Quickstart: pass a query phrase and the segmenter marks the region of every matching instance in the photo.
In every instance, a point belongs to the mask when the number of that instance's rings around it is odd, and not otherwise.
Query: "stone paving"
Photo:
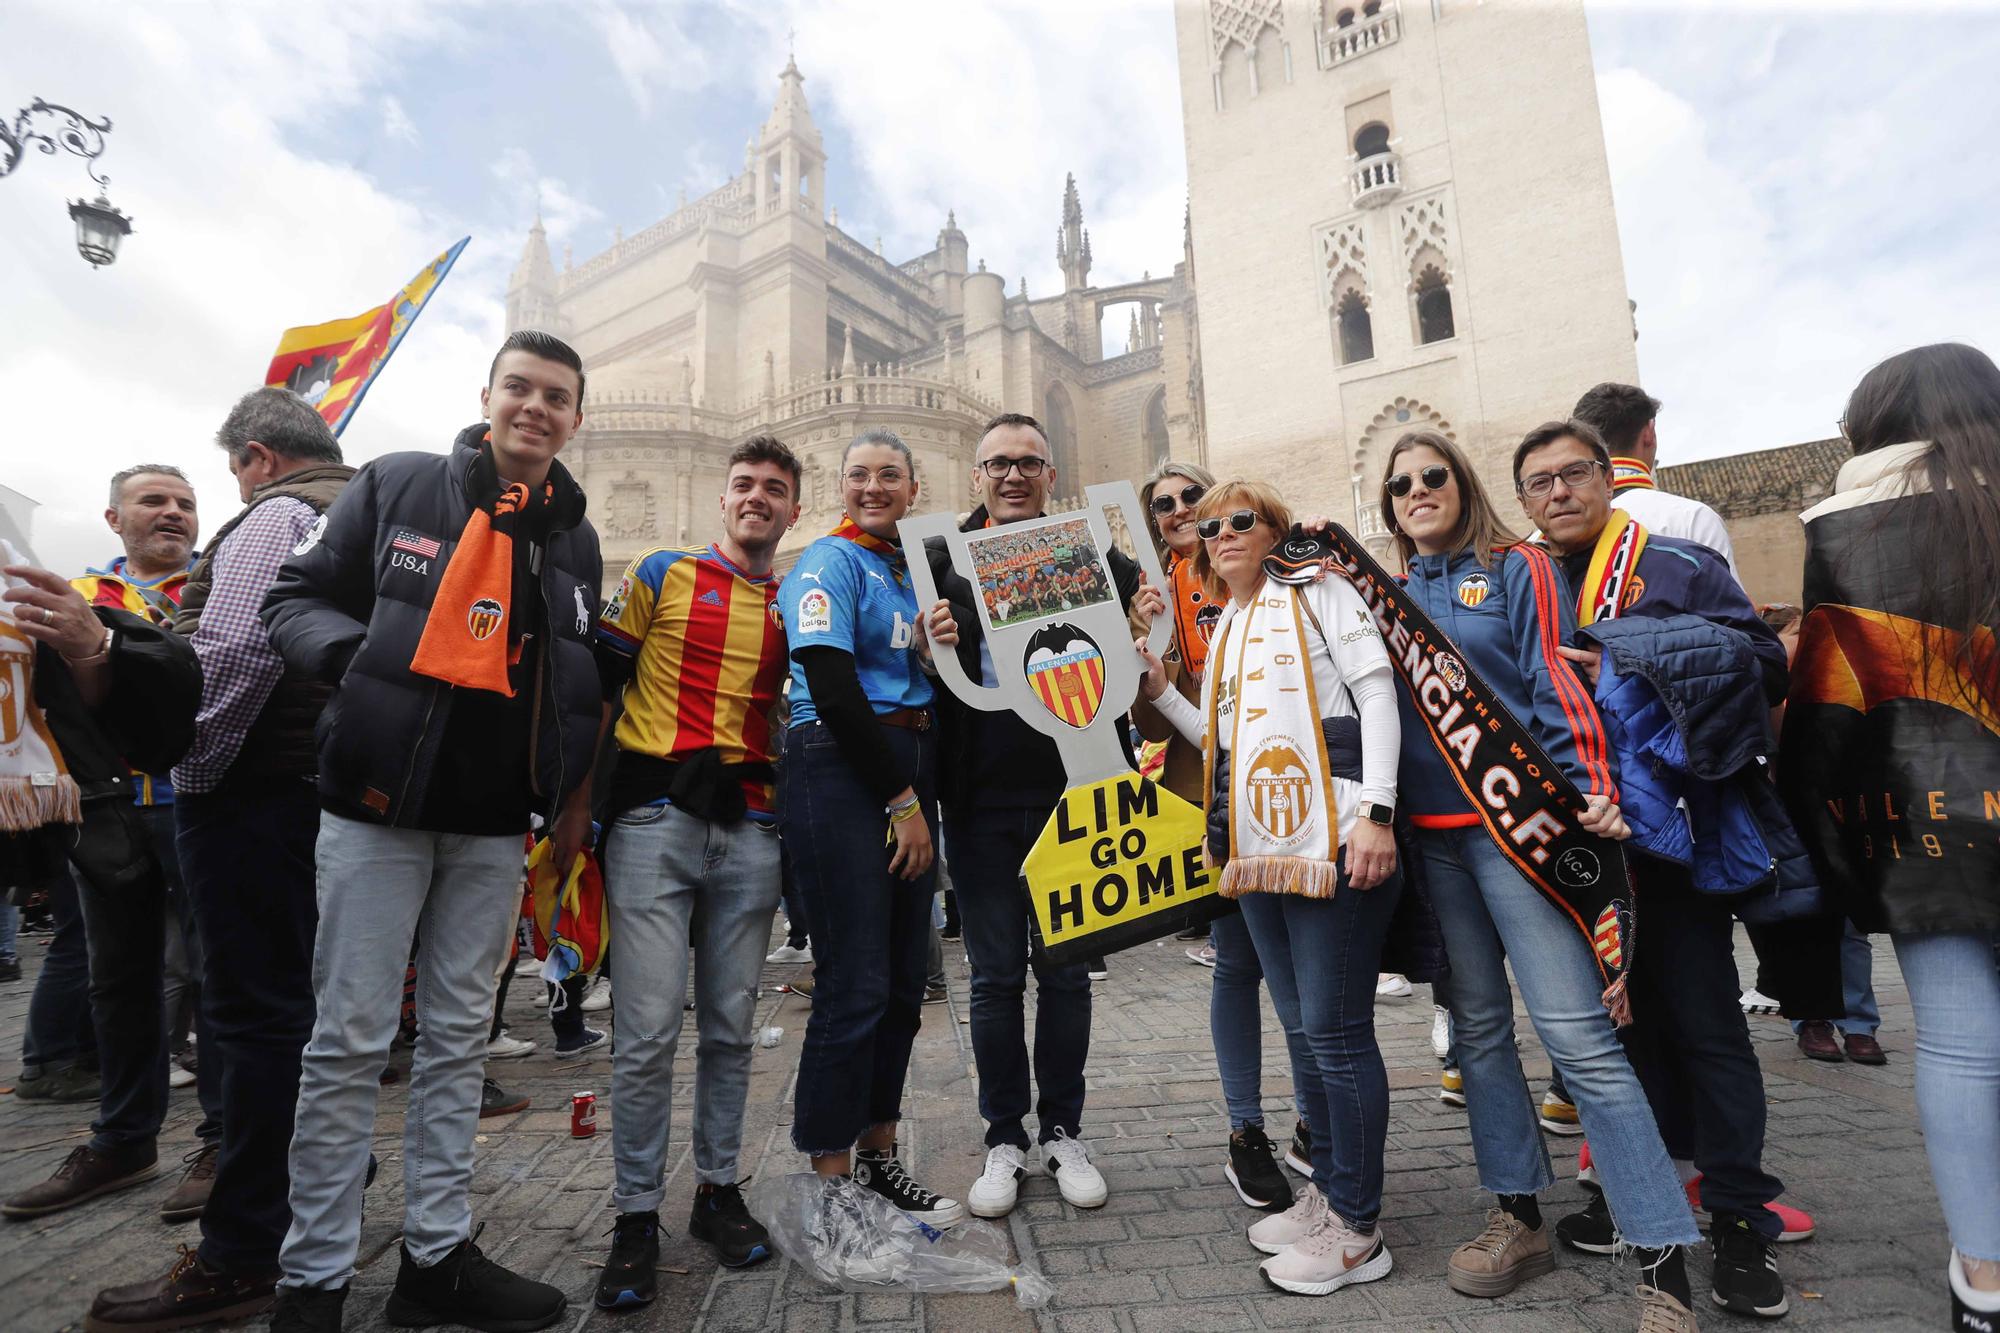
[[[1392,1103],[1383,1226],[1397,1263],[1389,1279],[1318,1300],[1287,1296],[1263,1285],[1242,1228],[1257,1215],[1240,1206],[1221,1175],[1227,1126],[1206,1025],[1210,974],[1166,941],[1116,955],[1096,993],[1086,1134],[1112,1190],[1107,1207],[1084,1214],[1062,1203],[1051,1180],[1031,1175],[1005,1228],[1023,1265],[1053,1279],[1058,1295],[1041,1311],[1020,1311],[1007,1293],[919,1297],[906,1292],[835,1293],[783,1260],[742,1271],[721,1270],[681,1224],[692,1190],[687,1118],[692,1092],[692,1023],[680,1055],[667,1206],[660,1300],[639,1313],[602,1314],[588,1300],[613,1217],[608,1055],[558,1065],[531,985],[515,984],[507,1013],[514,1032],[543,1042],[529,1058],[492,1064],[490,1073],[534,1098],[527,1112],[482,1122],[473,1187],[482,1245],[492,1257],[569,1291],[568,1330],[830,1333],[927,1332],[1162,1333],[1331,1327],[1479,1331],[1631,1330],[1636,1324],[1632,1269],[1565,1252],[1555,1272],[1498,1301],[1473,1301],[1448,1291],[1441,1276],[1451,1247],[1478,1232],[1488,1200],[1478,1191],[1464,1114],[1437,1102],[1426,991],[1381,1005],[1378,1023],[1390,1068]],[[1779,1019],[1753,1019],[1772,1114],[1766,1165],[1788,1183],[1788,1201],[1817,1215],[1819,1237],[1778,1251],[1793,1301],[1785,1326],[1834,1330],[1944,1329],[1949,1321],[1942,1279],[1948,1248],[1913,1113],[1911,1013],[1886,943],[1874,964],[1887,1068],[1808,1063]],[[0,1226],[0,1327],[22,1333],[79,1327],[94,1288],[163,1272],[179,1245],[198,1243],[198,1226],[162,1224],[156,1211],[175,1178],[159,1181],[48,1219]],[[982,1163],[962,954],[947,944],[950,1000],[926,1008],[906,1102],[904,1152],[925,1182],[961,1198]],[[758,1021],[785,1029],[778,1047],[756,1051],[745,1137],[745,1173],[768,1176],[803,1169],[786,1133],[806,1001],[772,989],[805,968],[767,967]],[[380,1308],[395,1274],[400,1206],[400,1134],[407,1082],[384,1088],[375,1134],[383,1173],[369,1194],[348,1329],[386,1329]],[[30,1105],[0,1095],[0,1191],[41,1180],[86,1133],[89,1107]],[[1267,1027],[1264,1096],[1274,1138],[1293,1125],[1281,1046]],[[164,1165],[179,1162],[198,1117],[192,1088],[175,1092],[160,1154]],[[1549,1138],[1562,1183],[1543,1200],[1551,1218],[1580,1205],[1572,1139]],[[0,987],[0,1047],[17,1051],[29,990],[28,981]],[[568,1093],[582,1087],[598,1092],[601,1130],[591,1141],[569,1137]],[[1710,1330],[1750,1324],[1708,1306],[1706,1250],[1690,1259],[1699,1319]],[[1533,1079],[1548,1065],[1527,1025],[1522,1057]],[[39,965],[43,936],[22,938],[29,981]]]

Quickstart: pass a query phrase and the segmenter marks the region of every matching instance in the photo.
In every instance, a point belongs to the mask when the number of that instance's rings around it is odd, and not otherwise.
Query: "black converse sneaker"
[[[1312,1177],[1311,1142],[1311,1133],[1307,1122],[1302,1117],[1296,1122],[1295,1130],[1283,1159],[1283,1164],[1296,1173],[1308,1179]]]
[[[732,1268],[749,1266],[769,1258],[772,1253],[769,1235],[765,1227],[750,1215],[744,1202],[739,1182],[725,1185],[698,1185],[689,1224],[689,1235],[708,1243],[714,1248],[721,1264]]]
[[[1568,1246],[1581,1251],[1599,1254],[1615,1254],[1621,1242],[1607,1200],[1602,1192],[1592,1192],[1585,1208],[1556,1222],[1556,1235]]]
[[[658,1212],[621,1212],[614,1225],[611,1251],[601,1271],[595,1295],[596,1306],[606,1309],[638,1306],[652,1302],[656,1292],[656,1271],[660,1255]]]
[[[530,1333],[560,1321],[565,1313],[567,1297],[561,1289],[525,1278],[486,1258],[472,1239],[467,1239],[430,1267],[418,1266],[405,1246],[395,1284],[384,1311],[388,1322],[399,1327],[424,1327],[441,1324],[457,1324],[487,1333]]]
[[[1291,1207],[1292,1191],[1277,1162],[1275,1150],[1261,1125],[1251,1124],[1230,1134],[1229,1159],[1225,1169],[1226,1178],[1246,1205],[1269,1212],[1281,1212]]]
[[[854,1156],[853,1180],[858,1184],[883,1197],[904,1213],[933,1227],[944,1228],[953,1225],[963,1219],[963,1207],[958,1201],[941,1196],[919,1185],[908,1174],[892,1149],[859,1149]]]
[[[1713,1214],[1710,1233],[1713,1252],[1712,1299],[1716,1305],[1736,1313],[1772,1318],[1784,1315],[1788,1309],[1787,1295],[1773,1255],[1771,1242],[1752,1227],[1748,1219],[1736,1214],[1718,1211]]]

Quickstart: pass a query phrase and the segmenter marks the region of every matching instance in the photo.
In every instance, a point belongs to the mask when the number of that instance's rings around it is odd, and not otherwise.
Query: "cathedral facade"
[[[1058,503],[1074,505],[1088,483],[1137,478],[1168,457],[1201,458],[1205,451],[1192,270],[1185,254],[1169,276],[1103,288],[1090,285],[1091,244],[1074,178],[1063,189],[1057,241],[1064,291],[1035,299],[971,259],[968,238],[948,213],[932,251],[895,263],[841,229],[824,196],[826,159],[795,62],[786,65],[770,117],[748,141],[742,174],[593,258],[556,267],[538,218],[508,287],[506,326],[554,331],[576,347],[589,369],[584,426],[564,458],[587,491],[611,578],[647,548],[711,541],[719,532],[725,457],[734,443],[769,432],[795,448],[804,466],[805,516],[779,553],[781,567],[840,513],[839,456],[853,435],[873,425],[894,428],[912,447],[922,488],[918,512],[971,507],[971,458],[986,419],[1003,411],[1027,412],[1045,422],[1056,462]],[[1106,348],[1107,325],[1124,345]]]

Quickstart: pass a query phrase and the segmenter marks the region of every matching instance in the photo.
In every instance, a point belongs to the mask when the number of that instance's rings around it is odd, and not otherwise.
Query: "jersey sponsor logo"
[[[404,529],[398,531],[391,543],[391,550],[407,552],[424,560],[437,556],[440,551],[440,543],[436,540]]]
[[[472,604],[468,612],[468,629],[476,641],[483,641],[491,636],[504,620],[505,609],[500,602],[491,598],[480,598]]]
[[[830,596],[823,590],[815,589],[806,593],[800,600],[798,608],[798,631],[801,635],[831,632],[832,624]]]
[[[891,632],[890,647],[898,650],[910,648],[914,642],[914,623],[904,619],[900,609],[895,614]]]
[[[1104,660],[1098,645],[1084,632],[1060,622],[1037,631],[1029,640],[1024,663],[1028,682],[1043,705],[1061,721],[1080,730],[1088,726],[1096,714],[1103,694]]]
[[[723,605],[723,599],[718,590],[711,588],[700,595],[697,600],[706,605],[717,606]]]
[[[1305,760],[1285,738],[1274,738],[1252,756],[1246,775],[1246,792],[1250,816],[1261,832],[1274,841],[1282,842],[1289,839],[1302,828],[1311,812],[1312,788]]]
[[[1477,607],[1486,599],[1490,586],[1489,578],[1485,573],[1475,572],[1465,576],[1457,586],[1456,593],[1460,601],[1467,607]]]
[[[316,546],[322,538],[328,524],[328,514],[321,513],[301,540],[292,549],[292,555],[304,555]]]
[[[601,617],[605,622],[615,624],[621,621],[632,589],[632,578],[629,571],[621,577],[612,597],[605,607]]]

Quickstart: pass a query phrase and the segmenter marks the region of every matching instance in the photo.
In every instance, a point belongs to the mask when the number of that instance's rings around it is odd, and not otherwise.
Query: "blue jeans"
[[[1893,935],[1895,951],[1910,994],[1916,1022],[1916,1094],[1922,1130],[1936,1188],[1954,1248],[1965,1258],[2000,1262],[2000,1132],[2000,971],[1995,968],[1995,931]]]
[[[49,899],[52,934],[30,998],[22,1048],[23,1071],[43,1072],[81,1062],[96,1063],[97,1045],[89,998],[90,980],[86,935],[74,873],[67,870],[50,886]]]
[[[1372,1229],[1380,1212],[1388,1109],[1388,1079],[1374,1031],[1375,986],[1383,944],[1402,884],[1400,876],[1366,891],[1353,890],[1343,873],[1332,899],[1315,899],[1293,894],[1247,893],[1237,900],[1282,1023],[1301,1032],[1308,1052],[1304,1068],[1296,1073],[1302,1095],[1301,1113],[1311,1126],[1313,1180],[1334,1212],[1355,1229]]]
[[[303,1056],[294,1134],[289,1152],[291,1224],[281,1251],[284,1287],[330,1288],[345,1285],[353,1273],[360,1232],[361,1199],[382,1072],[397,1028],[412,938],[417,938],[415,1003],[419,1030],[404,1126],[404,1244],[419,1266],[433,1265],[471,1234],[469,1187],[488,1034],[500,965],[510,951],[521,899],[523,836],[444,834],[374,825],[322,811],[316,846],[318,917],[312,973],[317,1016]]]
[[[1872,985],[1872,947],[1867,936],[1857,931],[1851,922],[1846,921],[1840,946],[1844,1017],[1833,1021],[1843,1034],[1873,1035],[1881,1025],[1879,1007]],[[1796,1034],[1801,1023],[1795,1019],[1791,1025]]]
[[[1023,1123],[1030,1109],[1030,1056],[1026,1042],[1025,993],[1031,966],[1037,983],[1037,1007],[1032,1065],[1040,1143],[1054,1139],[1058,1131],[1078,1137],[1086,1092],[1084,1073],[1090,1039],[1091,997],[1088,963],[1057,964],[1029,954],[1029,901],[1019,868],[1052,812],[1047,809],[976,809],[950,811],[949,849],[963,938],[971,973],[970,1033],[979,1080],[980,1115],[987,1123],[986,1146],[1009,1143],[1026,1150],[1031,1144]]]
[[[1214,919],[1209,939],[1216,952],[1211,988],[1210,1029],[1232,1131],[1263,1122],[1261,1083],[1262,1029],[1259,989],[1266,979],[1245,918],[1239,910]],[[1278,1014],[1291,1059],[1295,1101],[1300,1116],[1311,1122],[1305,1110],[1308,1087],[1317,1078],[1312,1056],[1293,1005],[1289,1016],[1281,1009]]]
[[[674,1059],[682,1030],[691,946],[699,961],[695,973],[697,1041],[692,1130],[696,1179],[705,1185],[736,1182],[751,1062],[756,1001],[762,963],[781,889],[777,830],[744,818],[728,824],[706,821],[670,805],[636,807],[618,815],[606,840],[605,867],[613,946],[618,953],[612,1097],[615,1176],[614,1203],[621,1212],[656,1212],[661,1202],[672,1113]]]
[[[847,1152],[866,1130],[897,1121],[912,1048],[921,1020],[935,872],[907,881],[889,873],[888,817],[822,723],[812,722],[791,729],[780,784],[780,829],[809,924],[815,959],[815,991],[800,1057],[792,1138],[798,1151],[816,1155]],[[884,726],[881,733],[901,771],[912,772],[926,820],[935,813],[936,734]]]
[[[19,923],[19,910],[10,903],[0,903],[0,959],[17,959],[17,939]]]
[[[1418,830],[1417,843],[1452,966],[1450,1002],[1474,1148],[1482,1186],[1495,1193],[1534,1194],[1555,1181],[1513,1038],[1514,1022],[1507,959],[1537,1034],[1573,1094],[1613,1216],[1628,1243],[1649,1248],[1696,1243],[1699,1235],[1678,1174],[1669,1159],[1645,1096],[1601,1001],[1602,984],[1589,946],[1575,926],[1526,882],[1479,828]]]
[[[167,893],[163,923],[164,947],[162,965],[163,1040],[171,1053],[181,1037],[180,1013],[184,1004],[189,1010],[197,1046],[211,1038],[201,1001],[202,981],[205,971],[204,952],[194,906],[181,868],[178,849],[176,805],[169,803],[138,807],[142,824],[166,875]],[[199,1141],[219,1145],[222,1133],[222,1077],[219,1069],[203,1069],[198,1060],[195,1088],[203,1116],[195,1131]]]

